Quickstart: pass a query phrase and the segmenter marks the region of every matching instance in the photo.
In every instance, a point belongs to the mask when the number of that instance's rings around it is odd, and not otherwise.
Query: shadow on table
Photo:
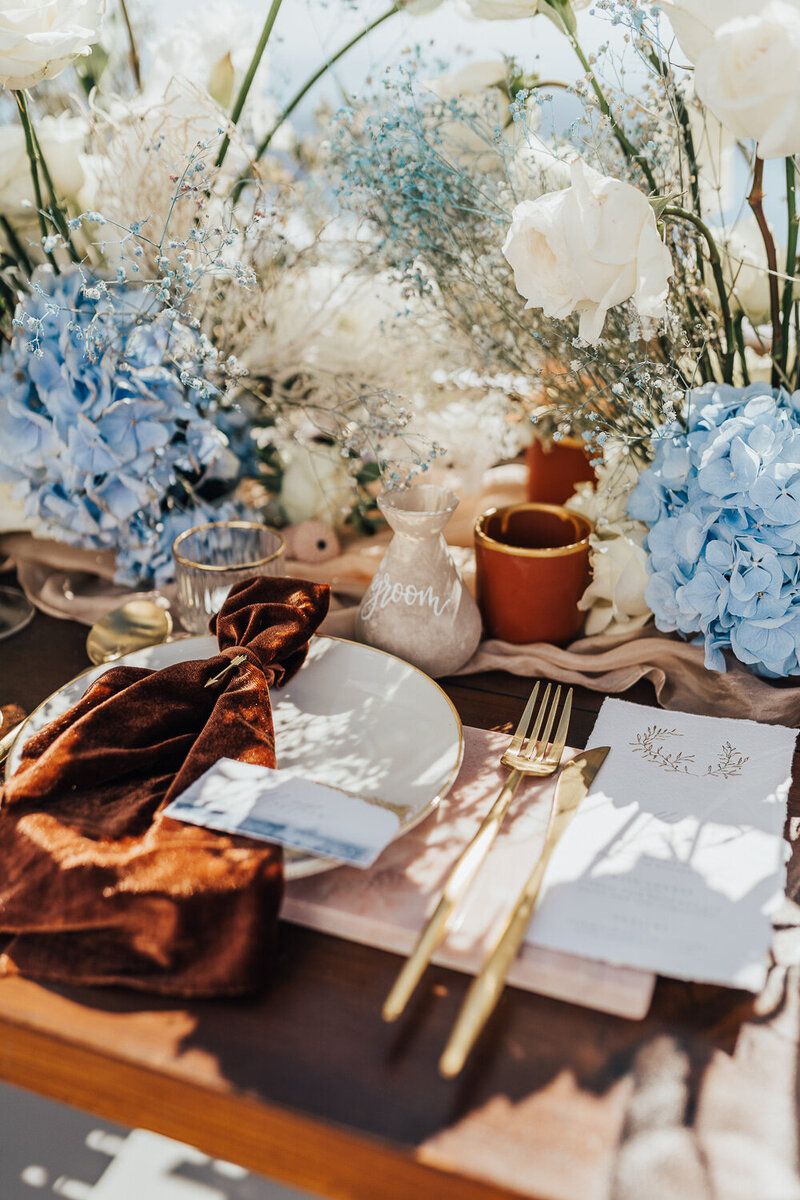
[[[394,1027],[382,1023],[379,1010],[397,971],[398,957],[282,923],[277,958],[263,994],[257,1000],[175,1003],[118,992],[80,992],[80,1001],[102,1012],[183,1014],[184,1020],[155,1022],[159,1059],[169,1071],[191,1075],[200,1084],[228,1089],[406,1145],[418,1146],[501,1097],[512,1111],[564,1081],[566,1099],[561,1101],[568,1120],[570,1095],[606,1099],[622,1080],[635,1081],[638,1062],[649,1045],[666,1036],[679,1045],[687,1064],[681,1120],[688,1125],[694,1120],[709,1065],[719,1051],[732,1057],[742,1025],[753,1020],[753,997],[723,988],[660,980],[649,1016],[637,1023],[513,989],[507,990],[459,1080],[441,1080],[436,1068],[468,983],[465,975],[432,967],[403,1021]],[[693,884],[734,930],[746,905],[712,892],[698,875]],[[795,1105],[800,1112],[800,1082]]]

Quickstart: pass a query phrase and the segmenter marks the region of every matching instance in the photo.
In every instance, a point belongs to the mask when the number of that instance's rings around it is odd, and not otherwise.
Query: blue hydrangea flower
[[[171,568],[167,539],[193,524],[214,518],[211,500],[221,499],[235,487],[240,467],[215,421],[216,390],[210,378],[214,358],[201,335],[182,324],[173,312],[155,307],[143,289],[110,286],[76,267],[57,275],[44,266],[33,276],[33,290],[16,312],[12,346],[0,356],[0,479],[17,482],[17,492],[38,532],[86,548],[112,548],[117,551],[119,578],[126,583],[167,582]]]
[[[124,543],[118,548],[116,561],[118,581],[132,586],[146,577],[157,587],[172,582],[174,577],[172,546],[176,537],[187,529],[207,522],[233,519],[244,515],[241,505],[228,501],[213,505],[198,501],[188,507],[174,506],[165,509],[155,524],[137,517],[133,519]]]
[[[628,502],[629,515],[648,524],[649,580],[645,594],[659,629],[679,632],[704,643],[707,667],[724,671],[726,649],[758,673],[774,678],[800,674],[800,391],[792,394],[758,383],[745,388],[708,384],[687,393],[685,423],[664,428],[656,439],[654,462],[642,475]]]

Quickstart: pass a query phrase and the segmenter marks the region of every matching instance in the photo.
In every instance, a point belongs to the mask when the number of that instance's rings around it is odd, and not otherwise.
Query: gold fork
[[[522,778],[527,775],[545,777],[554,774],[559,765],[566,741],[572,704],[572,688],[568,690],[556,731],[551,743],[550,736],[557,716],[561,690],[559,684],[550,702],[552,685],[547,683],[540,705],[536,706],[540,685],[537,681],[533,688],[513,737],[500,760],[511,773],[474,836],[464,849],[450,872],[436,907],[423,929],[413,950],[401,969],[381,1011],[385,1021],[393,1021],[401,1015],[435,951],[444,939],[456,908],[463,899],[496,838]]]

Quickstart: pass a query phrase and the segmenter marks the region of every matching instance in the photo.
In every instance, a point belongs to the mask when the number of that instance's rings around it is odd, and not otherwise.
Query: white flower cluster
[[[645,599],[645,588],[648,580],[647,555],[644,545],[647,527],[627,516],[628,498],[644,466],[619,440],[609,439],[604,446],[603,462],[596,468],[597,485],[579,484],[567,507],[587,517],[595,526],[590,537],[590,557],[592,580],[579,605],[587,614],[586,635],[626,635],[645,625],[652,615]]]

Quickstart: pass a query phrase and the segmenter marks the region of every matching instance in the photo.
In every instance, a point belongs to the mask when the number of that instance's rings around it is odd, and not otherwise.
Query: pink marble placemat
[[[387,848],[373,867],[365,871],[346,867],[289,884],[282,913],[285,919],[319,931],[407,956],[457,854],[473,834],[506,776],[498,761],[508,739],[507,735],[466,727],[464,764],[452,789],[427,820]],[[435,957],[436,963],[468,973],[477,972],[493,936],[541,850],[552,797],[553,781],[526,780],[522,783],[503,828],[464,905],[459,922]],[[509,974],[509,983],[520,988],[629,1018],[641,1019],[648,1010],[655,982],[654,974],[584,959],[526,944]]]

